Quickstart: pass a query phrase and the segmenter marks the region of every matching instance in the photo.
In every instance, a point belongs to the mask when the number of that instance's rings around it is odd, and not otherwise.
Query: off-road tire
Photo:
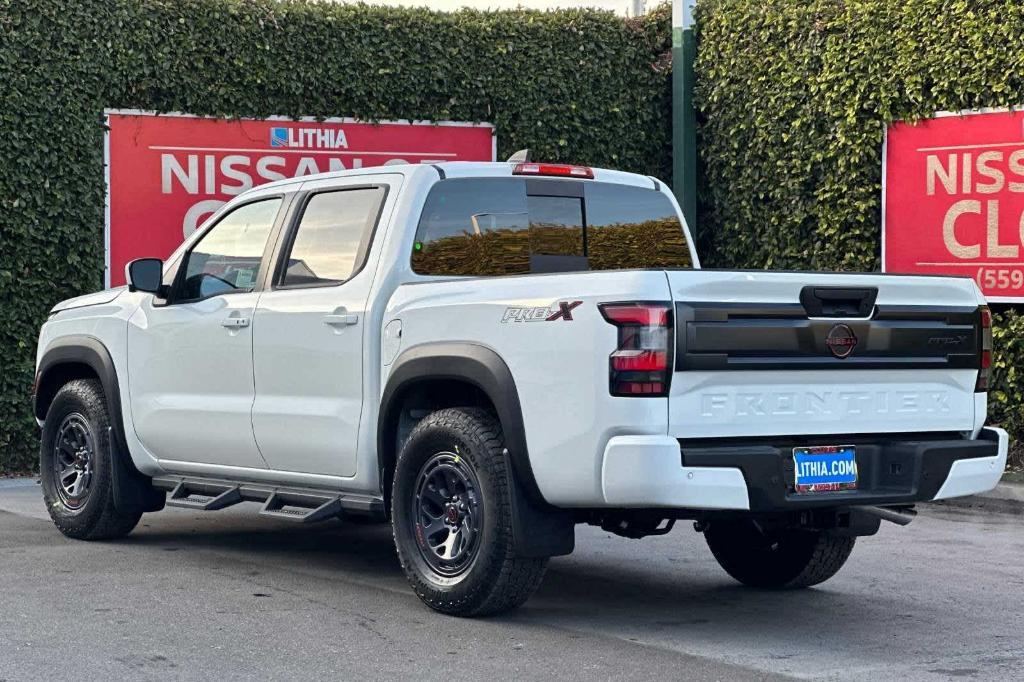
[[[851,554],[856,538],[833,535],[826,532],[794,529],[762,530],[751,520],[712,522],[704,533],[707,544],[721,567],[736,580],[748,586],[771,589],[796,589],[809,587],[826,581],[837,573]]]
[[[414,592],[428,607],[443,613],[460,616],[482,616],[506,611],[524,603],[540,586],[547,564],[547,558],[518,558],[514,550],[509,466],[503,453],[503,436],[500,424],[490,413],[481,408],[445,408],[428,415],[412,431],[398,456],[391,499],[392,529],[399,559]],[[479,483],[483,519],[476,556],[462,574],[453,577],[445,576],[433,569],[424,557],[417,542],[415,523],[416,487],[423,466],[440,452],[453,452],[468,465]]]
[[[141,517],[141,512],[123,514],[115,508],[113,496],[112,459],[113,454],[109,436],[110,419],[101,383],[92,379],[77,379],[66,384],[57,393],[48,409],[42,432],[40,456],[40,475],[43,494],[47,509],[56,527],[67,537],[85,540],[104,540],[124,537],[132,531]],[[54,467],[56,439],[60,428],[66,417],[74,414],[81,415],[91,432],[94,451],[91,455],[91,467],[90,490],[78,509],[69,508],[58,492],[58,483]]]

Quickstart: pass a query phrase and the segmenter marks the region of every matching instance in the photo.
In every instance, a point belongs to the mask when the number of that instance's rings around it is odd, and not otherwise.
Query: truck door
[[[258,296],[257,285],[268,259],[268,238],[282,211],[282,196],[255,198],[223,215],[183,257],[176,282],[166,302],[149,297],[131,317],[128,326],[128,357],[131,415],[136,434],[147,450],[160,460],[266,469],[253,437],[250,415],[254,397],[251,324]]]
[[[364,344],[378,342],[367,324],[367,305],[376,262],[370,255],[378,222],[392,204],[402,176],[392,174],[313,181],[303,186],[289,229],[283,235],[282,254],[271,282],[259,300],[254,320],[254,364],[256,397],[252,412],[252,423],[258,447],[272,470],[350,477],[355,474],[359,425],[363,404]]]

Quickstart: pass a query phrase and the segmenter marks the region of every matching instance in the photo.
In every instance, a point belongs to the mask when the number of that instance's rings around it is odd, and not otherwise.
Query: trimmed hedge
[[[670,39],[665,11],[629,22],[606,12],[579,11],[439,12],[291,0],[0,0],[0,127],[5,133],[5,153],[0,156],[0,349],[0,471],[35,468],[38,436],[28,407],[36,338],[47,311],[58,300],[101,288],[103,265],[103,202],[102,109],[114,107],[253,117],[273,115],[350,116],[368,120],[411,119],[490,121],[496,124],[500,157],[527,146],[546,159],[617,167],[665,177],[670,174],[669,61]]]
[[[697,101],[699,109],[698,148],[704,172],[699,219],[704,259],[708,266],[849,270],[875,270],[880,264],[881,187],[881,150],[885,126],[895,120],[916,120],[941,110],[1024,105],[1024,52],[1018,48],[1024,31],[1024,5],[1017,0],[764,0],[702,0],[698,5]],[[1024,315],[1008,312],[997,316],[997,358],[989,418],[1010,428],[1018,439],[1024,438]]]
[[[994,334],[995,355],[992,384],[989,396],[989,410],[990,420],[1005,427],[1015,439],[1014,445],[1016,456],[1013,460],[1015,466],[1024,468],[1024,414],[1024,407],[1021,402],[1024,397],[1024,314],[1014,311],[1008,311],[997,319],[997,327]]]
[[[0,411],[0,472],[35,468],[37,436],[28,405],[37,330],[53,302],[101,287],[103,254],[102,108],[120,107],[227,116],[303,115],[494,121],[497,127],[500,157],[527,146],[546,159],[609,166],[670,178],[669,12],[664,7],[637,21],[589,11],[436,13],[424,10],[267,0],[0,0],[0,123],[8,150],[0,159]],[[919,0],[903,3],[875,0],[701,0],[698,6],[699,47],[697,69],[700,156],[704,174],[700,206],[701,253],[707,266],[872,270],[879,264],[881,138],[887,121],[924,117],[936,111],[1024,103],[1024,52],[1011,47],[1024,31],[1024,7],[1013,0]],[[996,373],[990,398],[993,418],[1024,438],[1024,416],[1018,402],[1024,388],[1024,314],[998,314]]]

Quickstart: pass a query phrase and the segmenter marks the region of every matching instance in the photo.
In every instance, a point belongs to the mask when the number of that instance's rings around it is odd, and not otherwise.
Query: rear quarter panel
[[[583,506],[601,503],[601,457],[609,437],[625,434],[666,434],[668,425],[668,402],[666,398],[622,398],[609,395],[608,357],[617,344],[617,330],[600,315],[597,303],[634,300],[669,301],[667,277],[661,271],[614,271],[602,272],[423,281],[398,287],[387,308],[384,323],[397,319],[402,321],[401,350],[436,342],[471,342],[491,348],[507,363],[518,389],[531,465],[541,492],[548,502],[562,506]],[[524,314],[515,310],[534,309],[557,311],[559,302],[576,303],[570,319],[548,320],[538,311],[535,321],[519,321]],[[383,386],[389,367],[384,368]]]

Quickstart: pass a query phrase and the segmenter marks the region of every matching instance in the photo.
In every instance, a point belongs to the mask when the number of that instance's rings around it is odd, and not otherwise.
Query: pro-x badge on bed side
[[[572,311],[584,302],[577,300],[572,302],[560,301],[550,306],[532,307],[525,306],[507,307],[500,322],[525,322],[554,321],[558,320],[573,321]]]

